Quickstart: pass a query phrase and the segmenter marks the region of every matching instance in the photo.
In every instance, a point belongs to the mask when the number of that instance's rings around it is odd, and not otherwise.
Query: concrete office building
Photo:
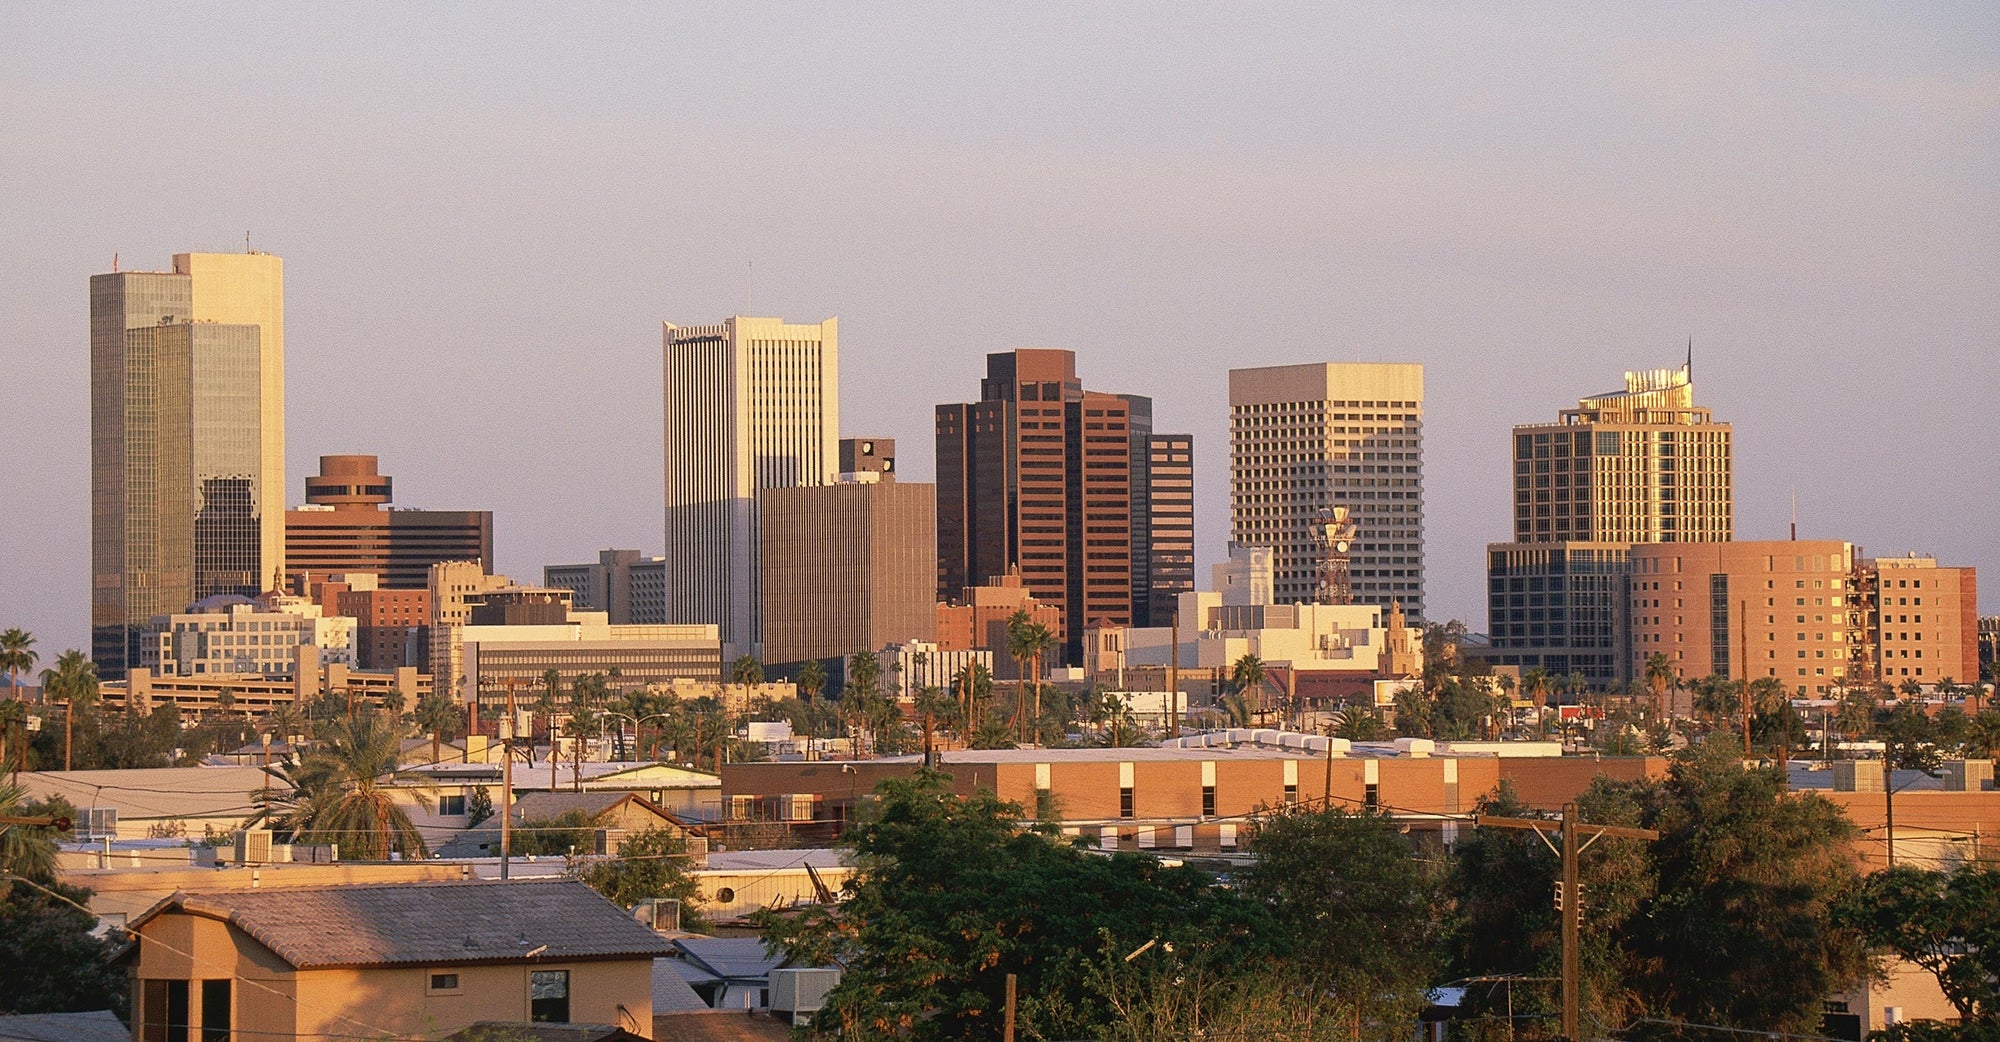
[[[1630,670],[1639,677],[1652,654],[1664,654],[1681,677],[1776,678],[1796,697],[1827,697],[1846,684],[1880,681],[1898,687],[1906,681],[1928,687],[1977,675],[1975,569],[1942,567],[1932,558],[1865,559],[1852,543],[1823,540],[1634,545],[1631,549],[1628,611],[1631,619]]]
[[[665,624],[667,620],[665,562],[663,557],[643,555],[640,551],[627,549],[600,550],[597,563],[588,563],[545,566],[543,586],[572,590],[576,609],[605,612],[613,624]]]
[[[841,475],[836,484],[765,491],[761,509],[761,594],[764,659],[774,664],[851,655],[910,640],[931,641],[936,632],[935,486],[928,484],[901,484],[895,480],[893,439],[859,438],[840,441]]]
[[[321,455],[319,475],[306,478],[306,505],[285,513],[287,573],[319,575],[374,572],[385,589],[413,590],[427,588],[430,566],[443,561],[474,560],[490,571],[493,558],[493,520],[491,511],[446,511],[392,508],[392,478],[378,472],[377,457],[370,455]]]
[[[1388,611],[1368,605],[1273,604],[1271,598],[1271,553],[1263,548],[1232,547],[1229,560],[1212,566],[1213,590],[1183,593],[1178,608],[1179,629],[1098,627],[1091,632],[1084,665],[1087,677],[1122,688],[1134,677],[1150,678],[1166,667],[1176,667],[1190,678],[1225,676],[1245,654],[1259,657],[1280,687],[1288,687],[1304,699],[1315,701],[1371,693],[1373,680],[1410,677],[1422,674],[1422,632],[1394,604]]]
[[[1928,688],[1946,679],[1960,684],[1977,682],[1980,677],[1977,577],[1975,568],[1940,566],[1934,558],[1912,555],[1871,559],[1864,570],[1861,584],[1869,610],[1862,615],[1862,641],[1876,652],[1876,679],[1899,686],[1909,681]]]
[[[1690,366],[1625,374],[1624,390],[1584,398],[1552,423],[1515,426],[1512,433],[1514,541],[1488,546],[1490,662],[1527,669],[1540,667],[1556,675],[1580,673],[1596,687],[1631,679],[1625,617],[1627,553],[1636,544],[1728,541],[1733,535],[1731,427],[1694,403]]]
[[[939,405],[936,410],[938,600],[953,600],[969,588],[1015,571],[1035,598],[1062,611],[1056,631],[1068,662],[1078,659],[1083,626],[1100,619],[1116,625],[1143,624],[1192,584],[1192,438],[1154,433],[1150,398],[1085,391],[1076,373],[1074,351],[1022,349],[989,354],[979,402]]]
[[[1060,608],[1037,600],[1017,570],[1011,570],[987,583],[964,588],[961,601],[939,603],[935,607],[937,644],[944,653],[984,652],[992,657],[989,665],[995,678],[1001,680],[1025,680],[1008,650],[1007,626],[1015,614],[1026,611],[1029,621],[1057,632],[1061,621]],[[1043,666],[1050,667],[1056,663],[1045,661]]]
[[[430,570],[428,585],[431,615],[422,640],[423,658],[440,691],[455,691],[463,674],[462,629],[471,619],[473,607],[488,593],[513,586],[512,580],[505,576],[489,574],[481,561],[452,561],[435,564]]]
[[[1231,418],[1231,540],[1240,545],[1270,548],[1274,553],[1274,592],[1277,603],[1304,603],[1316,599],[1322,564],[1311,533],[1321,508],[1346,507],[1357,526],[1350,558],[1351,602],[1386,609],[1398,602],[1414,621],[1424,617],[1424,515],[1422,472],[1423,368],[1417,363],[1317,363],[1231,370],[1228,377]]]
[[[602,612],[568,612],[561,622],[502,625],[467,624],[458,631],[463,670],[455,695],[462,703],[482,691],[499,691],[510,681],[529,692],[538,691],[546,671],[555,670],[566,687],[585,674],[617,672],[620,687],[636,687],[679,679],[719,681],[723,662],[717,627],[710,625],[620,626],[609,624]]]
[[[838,423],[837,319],[811,325],[785,323],[781,319],[734,316],[715,326],[687,327],[663,324],[667,617],[674,624],[717,624],[728,656],[759,653],[760,546],[759,498],[765,489],[826,485],[835,476]]]
[[[109,272],[90,279],[91,338],[92,656],[106,679],[120,678],[140,659],[143,632],[151,617],[183,610],[194,601],[218,594],[253,595],[272,586],[284,563],[283,281],[281,260],[269,254],[175,254],[171,272]]]
[[[324,614],[320,606],[305,598],[269,592],[254,600],[235,595],[218,594],[195,603],[188,611],[157,616],[148,624],[147,641],[139,664],[156,674],[179,676],[216,673],[291,675],[297,671],[300,648],[312,649],[316,662],[354,666],[354,619]]]

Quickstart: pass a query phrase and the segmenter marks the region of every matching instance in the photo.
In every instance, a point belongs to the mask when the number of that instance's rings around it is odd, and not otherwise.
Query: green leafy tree
[[[1439,965],[1435,885],[1425,874],[1410,841],[1386,814],[1337,807],[1313,808],[1293,807],[1262,815],[1256,821],[1248,843],[1258,859],[1240,883],[1244,894],[1263,905],[1296,954],[1295,961],[1318,990],[1329,994],[1362,1023],[1385,1025],[1410,1019],[1422,1007]]]
[[[562,856],[578,852],[587,853],[594,849],[594,831],[599,825],[598,819],[580,810],[569,810],[550,818],[520,821],[511,831],[510,842],[511,853],[520,856]]]
[[[1850,847],[1858,832],[1836,806],[1815,794],[1787,795],[1779,769],[1743,769],[1740,747],[1713,739],[1699,753],[1674,762],[1664,783],[1640,794],[1644,824],[1662,833],[1651,849],[1658,877],[1656,893],[1630,922],[1625,944],[1632,968],[1626,983],[1640,994],[1650,1015],[1699,1023],[1727,1024],[1750,1029],[1803,1032],[1817,1030],[1823,996],[1859,978],[1867,967],[1861,938],[1832,921],[1832,908],[1857,881]]]
[[[117,945],[93,935],[98,921],[86,909],[90,891],[45,880],[36,884],[0,879],[0,980],[6,981],[4,1007],[10,1013],[82,1012],[107,1008],[123,1016],[131,987],[124,968],[110,961]]]
[[[615,858],[594,863],[582,874],[584,882],[613,902],[629,909],[649,899],[673,899],[679,901],[682,928],[697,931],[705,925],[700,914],[698,882],[688,869],[688,857],[684,839],[671,829],[653,827],[625,839],[620,844]]]
[[[1866,877],[1841,910],[1842,922],[1860,931],[1870,945],[1905,959],[1932,974],[1964,1023],[2000,1031],[2000,868],[1969,867],[1952,874],[1898,866]]]
[[[1022,810],[987,793],[953,795],[948,776],[928,771],[878,786],[879,803],[848,837],[866,871],[848,884],[836,913],[811,913],[795,918],[760,915],[768,943],[807,963],[839,959],[847,969],[814,1024],[863,1038],[998,1039],[1007,974],[1019,976],[1019,1035],[1026,1038],[1100,1038],[1117,1018],[1098,972],[1105,959],[1147,949],[1167,960],[1205,951],[1212,964],[1233,970],[1272,952],[1273,928],[1260,906],[1189,868],[1169,868],[1137,856],[1096,857],[1021,826]]]

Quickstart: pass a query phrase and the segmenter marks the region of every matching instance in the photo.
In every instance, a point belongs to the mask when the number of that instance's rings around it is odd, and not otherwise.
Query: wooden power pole
[[[1578,869],[1578,855],[1595,840],[1604,836],[1649,840],[1657,840],[1660,834],[1656,830],[1584,824],[1577,803],[1570,802],[1564,805],[1560,829],[1561,847],[1557,847],[1544,830],[1559,823],[1544,820],[1477,815],[1476,825],[1533,830],[1561,859],[1561,880],[1556,897],[1557,908],[1562,918],[1562,1029],[1564,1037],[1573,1041],[1580,1038],[1580,960],[1579,935],[1583,909]]]

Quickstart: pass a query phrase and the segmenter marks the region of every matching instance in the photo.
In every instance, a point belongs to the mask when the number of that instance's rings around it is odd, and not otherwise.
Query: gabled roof
[[[132,1033],[109,1009],[90,1012],[33,1014],[0,1016],[0,1042],[129,1042]]]
[[[644,1037],[614,1026],[601,1025],[505,1022],[479,1022],[446,1037],[442,1042],[645,1042]]]
[[[177,892],[138,917],[128,929],[142,933],[144,925],[161,914],[177,912],[219,919],[243,931],[296,969],[316,968],[656,957],[673,950],[667,941],[585,885],[567,880],[523,882],[477,881],[358,886],[305,887],[198,894]]]
[[[665,811],[637,794],[612,790],[608,791],[564,792],[534,791],[523,793],[513,800],[515,821],[550,820],[570,811],[579,811],[587,818],[594,820],[628,801],[654,813],[664,821],[671,820]]]
[[[707,980],[750,981],[767,979],[771,970],[784,966],[788,956],[781,952],[775,956],[767,954],[764,942],[758,938],[683,937],[671,942],[686,966],[681,973],[690,983]]]
[[[679,960],[660,958],[654,961],[652,972],[652,997],[655,1016],[665,1013],[701,1011],[712,1008],[692,988],[684,975],[675,967]]]

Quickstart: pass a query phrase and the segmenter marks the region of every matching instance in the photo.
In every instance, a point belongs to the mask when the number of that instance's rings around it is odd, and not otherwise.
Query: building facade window
[[[570,1019],[570,971],[562,970],[531,970],[530,989],[530,1002],[531,1022],[567,1023]]]

